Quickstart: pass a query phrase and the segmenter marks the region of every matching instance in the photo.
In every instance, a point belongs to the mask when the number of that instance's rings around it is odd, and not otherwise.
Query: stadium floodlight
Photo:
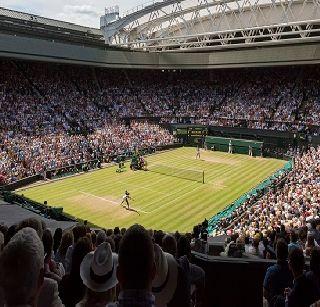
[[[105,13],[104,15],[100,17],[100,26],[101,28],[106,27],[107,24],[117,21],[119,18],[119,7],[117,4],[116,6],[106,7],[105,9]]]

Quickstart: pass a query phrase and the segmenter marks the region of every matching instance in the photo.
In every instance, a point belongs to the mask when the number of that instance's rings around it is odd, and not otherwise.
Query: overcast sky
[[[0,0],[0,6],[11,9],[39,15],[50,18],[67,21],[85,26],[96,27],[100,27],[100,17],[104,12],[104,8],[107,6],[119,5],[120,9],[120,13],[130,9],[142,3],[150,2],[147,0]]]

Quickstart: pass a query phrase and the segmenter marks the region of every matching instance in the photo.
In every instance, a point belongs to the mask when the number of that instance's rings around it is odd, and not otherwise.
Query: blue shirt
[[[293,277],[291,272],[289,269],[287,261],[283,262],[279,262],[268,268],[265,276],[263,286],[269,293],[269,298],[272,300],[275,296],[282,295],[284,294],[284,290],[288,287],[292,287]]]

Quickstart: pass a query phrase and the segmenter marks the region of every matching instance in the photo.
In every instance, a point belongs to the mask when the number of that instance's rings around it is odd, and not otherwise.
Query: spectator
[[[297,241],[298,241],[298,237],[294,229],[292,232],[291,230],[290,237],[290,242],[288,246],[288,251],[289,253],[296,248],[301,249],[301,247]]]
[[[60,245],[56,253],[55,257],[55,261],[58,262],[62,263],[64,268],[66,268],[65,259],[68,248],[73,245],[73,233],[70,231],[68,231],[63,234]]]
[[[57,228],[54,233],[53,239],[54,243],[53,246],[53,251],[55,255],[60,245],[62,237],[62,230],[61,228]]]
[[[151,291],[152,283],[156,273],[153,244],[147,231],[141,225],[134,225],[127,230],[121,241],[119,250],[118,261],[117,278],[121,287],[121,291],[118,297],[118,301],[114,304],[109,304],[108,307],[118,306],[121,307],[131,306],[140,307],[153,307],[155,304],[155,299]]]
[[[64,274],[64,270],[62,266],[58,263],[56,263],[53,259],[54,256],[53,251],[53,238],[50,230],[46,229],[43,233],[42,240],[43,243],[45,256],[44,261],[44,269],[45,277],[51,278],[59,282]]]
[[[65,269],[66,273],[69,273],[71,269],[72,265],[72,258],[73,250],[76,244],[79,239],[86,236],[87,230],[85,226],[77,225],[72,230],[74,240],[73,241],[73,245],[70,245],[67,250],[67,252],[65,258]]]
[[[105,242],[106,242],[107,237],[105,232],[102,230],[100,230],[97,235],[96,244],[97,247],[101,244]]]
[[[186,236],[181,236],[178,241],[177,252],[177,258],[178,262],[187,274],[188,279],[188,283],[187,287],[189,288],[192,295],[192,300],[195,306],[200,306],[204,303],[205,289],[205,273],[203,269],[196,265],[191,262],[191,247],[189,242]]]
[[[37,306],[37,301],[44,279],[44,274],[43,270],[44,266],[44,252],[42,243],[34,229],[28,228],[24,228],[19,231],[12,238],[5,248],[0,258],[0,285],[3,289],[5,302],[7,307],[16,306]]]
[[[58,307],[62,306],[62,304],[58,294],[58,285],[56,281],[50,278],[44,277],[43,283],[39,294],[37,303],[37,307]],[[44,230],[44,223],[37,219],[33,218],[29,218],[21,221],[17,228],[21,230],[25,228],[33,228],[37,233],[42,238]]]
[[[306,275],[307,279],[311,281],[314,286],[317,290],[317,298],[319,301],[320,297],[320,251],[318,248],[314,248],[311,252],[310,266],[310,270]]]
[[[28,227],[35,229],[37,233],[40,238],[41,239],[42,239],[43,231],[43,227],[41,222],[39,219],[31,218],[27,218],[29,219],[22,220],[19,224],[16,230],[18,230],[17,231],[22,229]]]
[[[86,287],[86,294],[83,300],[76,305],[78,307],[91,307],[106,306],[106,304],[114,301],[116,296],[116,286],[118,282],[116,275],[117,265],[118,259],[117,255],[112,253],[110,245],[105,242],[99,245],[95,251],[86,255],[81,264],[80,273],[83,283]]]
[[[154,247],[155,252],[156,274],[154,279],[152,283],[152,291],[155,297],[155,304],[157,307],[168,306],[186,306],[190,305],[190,285],[188,282],[188,277],[176,260],[171,254],[163,252],[159,245],[155,244]]]
[[[293,289],[287,288],[285,292],[286,294],[286,306],[291,307],[295,306],[300,307],[309,306],[317,300],[317,290],[312,282],[305,277],[304,270],[305,261],[303,251],[299,249],[294,249],[289,255],[289,267],[293,275],[294,279]]]
[[[305,254],[306,256],[310,256],[311,255],[311,251],[315,248],[316,244],[315,245],[315,240],[313,235],[308,235],[307,237],[307,241],[305,247]]]
[[[86,237],[81,237],[77,242],[74,247],[72,255],[72,264],[70,274],[66,274],[62,279],[59,285],[59,293],[62,301],[66,307],[74,307],[83,297],[85,293],[85,287],[80,276],[80,266],[83,259],[91,250],[91,244],[90,240]]]
[[[106,242],[110,244],[112,251],[113,252],[117,251],[115,249],[115,244],[114,240],[110,237],[106,237]]]
[[[177,255],[177,243],[175,237],[169,234],[168,234],[164,236],[162,240],[162,247],[163,251],[170,254],[174,257],[178,256]]]
[[[288,256],[288,246],[284,239],[278,239],[276,246],[276,251],[277,263],[267,269],[263,284],[263,294],[264,298],[269,302],[269,306],[280,306],[284,305],[284,292],[286,288],[292,287],[293,276],[289,268],[287,260]]]

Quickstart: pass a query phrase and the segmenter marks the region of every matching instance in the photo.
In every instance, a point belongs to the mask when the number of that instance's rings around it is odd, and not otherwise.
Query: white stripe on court
[[[200,186],[196,186],[195,188],[184,194],[182,194],[182,195],[172,199],[171,201],[167,202],[166,202],[162,205],[146,213],[152,213],[173,202],[177,200],[178,199],[185,197],[187,195],[194,193],[194,191],[198,189],[199,187]],[[171,193],[173,194],[168,194],[168,196],[172,196],[178,193]]]
[[[113,201],[109,200],[109,199],[98,196],[95,195],[90,193],[79,191],[79,193],[89,196],[97,198],[104,201],[118,205],[120,205],[120,203]],[[142,210],[131,207],[129,208],[138,212],[145,213],[149,213],[149,212]]]
[[[110,200],[109,199],[98,196],[95,195],[90,193],[79,191],[79,193],[89,196],[94,197],[107,202],[119,205],[120,203]]]

